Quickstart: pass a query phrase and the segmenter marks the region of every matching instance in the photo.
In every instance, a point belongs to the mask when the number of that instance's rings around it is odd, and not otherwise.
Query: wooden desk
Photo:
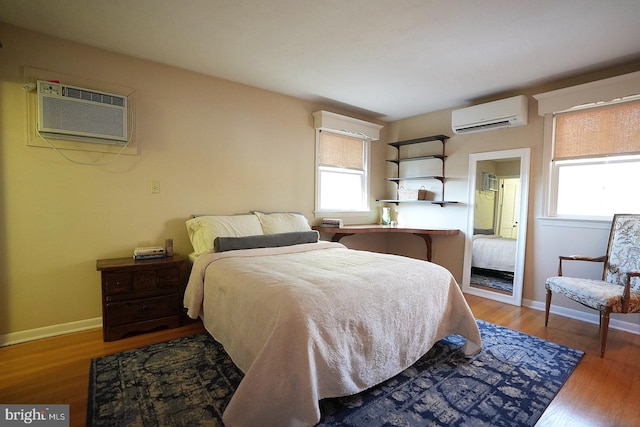
[[[351,225],[340,227],[330,227],[312,226],[313,229],[323,233],[333,233],[332,241],[337,242],[344,237],[360,233],[410,233],[422,238],[425,242],[427,250],[427,260],[431,262],[432,252],[432,242],[431,235],[455,235],[459,234],[459,229],[439,229],[411,228],[396,226],[371,224],[369,225]]]

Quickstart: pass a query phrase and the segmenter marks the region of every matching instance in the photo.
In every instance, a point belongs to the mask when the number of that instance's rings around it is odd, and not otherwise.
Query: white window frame
[[[315,132],[315,214],[321,216],[333,215],[340,216],[359,215],[366,214],[371,212],[370,178],[370,161],[371,141],[375,141],[379,139],[380,130],[383,126],[330,112],[321,110],[313,113]],[[363,140],[364,160],[364,167],[362,204],[359,209],[348,208],[340,209],[324,209],[320,207],[321,183],[321,168],[327,168],[320,165],[319,158],[319,144],[321,131],[339,134],[354,138],[358,138]],[[344,168],[343,173],[355,173]]]
[[[592,220],[597,221],[611,221],[613,213],[602,216],[596,215],[565,215],[558,213],[558,206],[560,169],[566,166],[599,165],[621,163],[631,163],[636,164],[640,169],[640,155],[627,155],[629,156],[604,157],[591,157],[580,159],[551,161],[551,170],[549,196],[550,194],[549,207],[549,216],[561,219]],[[623,212],[617,213],[627,213],[630,209],[623,209]]]
[[[566,111],[582,106],[599,104],[606,102],[623,99],[631,99],[640,94],[640,71],[629,74],[540,94],[534,96],[538,101],[538,115],[545,117],[544,130],[543,161],[543,188],[544,192],[543,209],[541,216],[543,224],[552,225],[574,226],[603,228],[610,226],[611,217],[566,215],[557,215],[558,178],[558,169],[564,162],[556,163],[552,161],[553,154],[554,122],[554,113]],[[586,158],[583,162],[593,162],[597,158]]]

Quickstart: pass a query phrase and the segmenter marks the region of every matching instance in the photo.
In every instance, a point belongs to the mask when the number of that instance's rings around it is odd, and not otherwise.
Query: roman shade
[[[640,154],[640,101],[630,101],[615,103],[600,107],[581,109],[558,113],[555,116],[555,135],[553,155],[553,160],[563,160],[588,157],[596,157],[625,154]]]
[[[319,140],[319,161],[321,166],[329,166],[349,169],[364,170],[364,159],[363,138],[356,138],[330,132],[320,131]]]

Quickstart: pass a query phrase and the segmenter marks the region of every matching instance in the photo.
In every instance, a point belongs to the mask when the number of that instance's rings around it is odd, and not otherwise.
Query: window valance
[[[576,106],[592,103],[601,102],[606,102],[631,96],[640,94],[640,71],[632,73],[579,85],[534,95],[534,97],[538,102],[538,114],[541,116],[567,110]]]
[[[314,128],[322,130],[328,130],[337,133],[341,133],[353,136],[359,136],[372,141],[380,139],[380,130],[383,126],[365,121],[322,110],[313,113],[314,121]]]

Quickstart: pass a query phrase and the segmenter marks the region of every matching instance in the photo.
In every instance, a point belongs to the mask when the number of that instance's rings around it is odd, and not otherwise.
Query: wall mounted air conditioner
[[[526,125],[528,120],[528,100],[526,96],[522,95],[468,107],[452,111],[452,129],[455,134],[465,134],[497,129],[502,128]]]
[[[127,97],[119,95],[65,85],[55,82],[37,81],[38,99],[38,118],[37,129],[39,134],[49,138],[122,145],[126,144],[128,139],[127,124]]]
[[[498,190],[498,180],[496,175],[488,173],[489,172],[482,172],[482,176],[481,189],[483,191],[490,191],[497,192]]]

